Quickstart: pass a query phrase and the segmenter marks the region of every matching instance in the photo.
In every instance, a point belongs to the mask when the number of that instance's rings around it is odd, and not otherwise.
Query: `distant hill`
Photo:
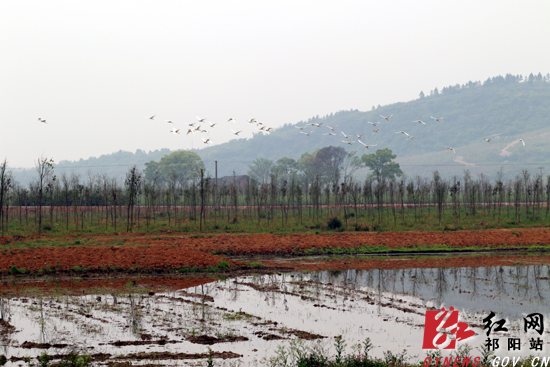
[[[145,163],[153,160],[158,161],[165,155],[172,152],[168,149],[162,149],[146,152],[142,150],[138,150],[134,153],[121,150],[117,152],[87,159],[81,159],[77,161],[70,161],[64,160],[55,164],[55,174],[59,176],[65,173],[70,174],[74,172],[83,178],[87,177],[89,172],[93,175],[100,175],[104,174],[114,178],[123,178],[130,167],[136,165],[141,169],[145,169]],[[35,169],[14,169],[13,172],[18,182],[25,185],[35,179],[37,174]]]
[[[483,82],[474,82],[446,87],[440,91],[436,89],[413,101],[401,102],[364,111],[353,110],[336,112],[323,117],[318,116],[293,124],[287,124],[268,134],[258,133],[248,139],[236,139],[225,143],[194,151],[202,157],[208,172],[214,174],[214,161],[218,161],[218,177],[231,175],[235,171],[237,175],[247,173],[250,162],[259,157],[276,160],[284,156],[297,159],[305,152],[311,152],[326,146],[341,146],[350,151],[357,150],[359,154],[372,153],[377,149],[387,147],[392,150],[408,175],[429,175],[436,169],[445,177],[462,174],[464,169],[470,169],[474,173],[494,174],[503,165],[505,173],[514,174],[526,168],[532,170],[545,165],[550,169],[550,147],[547,143],[550,136],[550,73],[543,77],[540,73],[526,78],[511,75],[492,77]],[[87,175],[88,170],[93,173],[105,173],[113,177],[124,177],[129,166],[137,164],[144,168],[144,163],[153,160],[157,161],[171,150],[164,149],[146,153],[140,150],[133,153],[120,151],[112,154],[73,162],[63,161],[57,165],[56,173],[73,170],[82,175]],[[350,146],[343,143],[342,131],[349,135],[364,134],[361,141],[378,146],[367,150],[357,142]],[[16,176],[22,183],[35,174],[34,170],[17,171]],[[308,126],[304,131],[314,131],[310,136],[302,135],[297,127]],[[337,136],[322,135],[330,131],[327,126],[336,127]],[[395,133],[402,130],[417,139],[407,141],[405,135]],[[523,137],[527,146],[514,141]],[[455,148],[456,154],[444,151],[450,147]],[[388,121],[384,120],[380,115],[393,115]],[[438,123],[430,117],[444,117]],[[375,128],[367,122],[381,122]],[[312,127],[311,123],[322,123],[322,127]],[[380,128],[380,132],[372,134],[372,130]],[[425,125],[418,123],[413,120],[423,120]],[[491,138],[491,142],[485,142],[483,138]],[[354,135],[350,140],[358,141]]]
[[[357,150],[360,154],[373,152],[377,149],[388,147],[396,154],[408,174],[430,174],[436,169],[445,174],[462,174],[463,169],[488,173],[496,172],[504,164],[506,171],[512,173],[525,168],[536,167],[545,161],[550,166],[548,139],[550,131],[550,76],[532,75],[525,79],[509,74],[488,79],[484,82],[471,82],[432,91],[426,96],[406,103],[402,102],[376,108],[367,112],[355,110],[338,112],[321,118],[317,117],[292,125],[288,124],[275,130],[269,135],[258,134],[250,139],[239,139],[198,151],[208,169],[212,170],[212,161],[218,160],[218,174],[228,175],[234,170],[238,173],[245,173],[249,162],[260,156],[274,160],[284,156],[296,159],[303,153],[331,145],[342,146],[349,151]],[[365,134],[361,141],[378,146],[368,151],[360,144],[349,145],[342,143],[343,137],[341,130],[347,134]],[[314,131],[310,136],[300,134],[296,126],[310,125],[304,131]],[[337,136],[322,135],[330,131],[327,126],[337,126]],[[399,131],[404,131],[417,139],[406,140],[405,134],[395,134]],[[527,144],[524,148],[521,143],[512,143],[522,137]],[[314,127],[310,123],[324,123],[320,128]],[[444,151],[452,146],[457,154]],[[387,122],[379,115],[392,116]],[[374,128],[368,121],[381,123]],[[438,123],[432,117],[444,117]],[[372,130],[380,128],[380,132],[372,134]],[[490,138],[491,142],[485,142],[483,138]],[[414,122],[421,119],[425,124]],[[357,137],[349,138],[357,142]]]

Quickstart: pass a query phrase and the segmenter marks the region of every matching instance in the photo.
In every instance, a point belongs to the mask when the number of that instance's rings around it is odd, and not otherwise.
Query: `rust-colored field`
[[[216,265],[223,260],[233,263],[227,256],[236,255],[287,255],[307,249],[316,248],[337,248],[385,246],[396,249],[403,247],[447,245],[449,249],[473,246],[490,249],[510,249],[518,246],[533,245],[546,246],[550,245],[550,233],[545,227],[523,230],[497,230],[440,232],[412,232],[344,233],[309,235],[302,234],[284,235],[262,234],[236,234],[206,235],[199,237],[181,233],[169,233],[155,234],[131,233],[112,235],[100,235],[78,236],[79,241],[84,244],[65,247],[43,247],[31,249],[10,249],[0,254],[0,270],[8,270],[13,266],[35,272],[48,266],[62,270],[70,270],[76,266],[99,271],[114,267],[128,269],[134,268],[158,270],[165,270],[196,266],[203,268]],[[23,238],[3,237],[0,241],[3,245],[23,241],[27,243],[51,238],[36,236],[32,238]],[[54,238],[56,241],[73,240],[76,236]],[[383,262],[366,263],[370,267],[381,267]],[[479,266],[478,260],[464,260],[472,266]],[[304,268],[293,262],[288,262],[289,267]],[[402,260],[391,262],[405,264]],[[263,261],[267,266],[273,262]],[[443,264],[449,264],[447,259]]]
[[[222,260],[234,265],[242,265],[239,273],[246,272],[246,262],[231,260],[232,255],[246,256],[251,261],[260,261],[264,266],[263,271],[298,270],[303,271],[361,269],[392,269],[450,267],[475,267],[540,264],[550,264],[550,255],[511,252],[505,251],[520,246],[536,245],[543,247],[550,245],[550,234],[544,227],[525,230],[495,230],[450,232],[342,233],[313,235],[233,234],[216,235],[177,233],[147,234],[141,233],[56,237],[34,236],[30,238],[0,237],[0,270],[6,275],[14,265],[37,274],[48,266],[64,272],[54,277],[20,278],[3,277],[0,287],[0,294],[16,294],[28,287],[45,290],[61,289],[65,292],[96,292],[102,288],[107,292],[126,289],[129,283],[145,290],[179,289],[207,283],[217,279],[216,273],[206,276],[175,276],[166,271],[187,267],[205,268],[218,265]],[[315,257],[291,256],[307,249],[365,247],[385,246],[395,249],[418,246],[438,246],[447,245],[449,250],[472,246],[493,251],[483,255],[456,254],[451,257],[402,255],[398,257],[373,257],[366,259],[360,256],[337,257]],[[73,243],[77,237],[81,244],[65,247],[5,248],[10,243],[54,240],[58,243]],[[75,266],[88,269],[87,273],[74,271]],[[125,271],[113,274],[112,269],[121,269]],[[79,278],[67,277],[71,272]],[[147,274],[138,274],[147,268]],[[131,270],[139,273],[130,274]]]

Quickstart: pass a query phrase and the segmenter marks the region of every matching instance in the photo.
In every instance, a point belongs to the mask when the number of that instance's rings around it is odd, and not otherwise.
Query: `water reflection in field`
[[[522,353],[530,355],[528,337],[539,336],[532,331],[523,332],[522,316],[535,312],[542,313],[547,321],[550,298],[550,269],[547,265],[475,268],[448,268],[381,270],[354,270],[243,276],[188,289],[154,294],[141,293],[138,287],[119,293],[79,296],[29,296],[0,300],[0,316],[16,328],[0,336],[1,352],[9,357],[37,355],[46,350],[51,354],[63,352],[72,347],[88,348],[92,355],[108,355],[103,363],[114,360],[134,360],[139,352],[156,353],[155,358],[163,360],[162,364],[191,365],[204,362],[204,350],[209,345],[217,352],[229,352],[217,365],[266,365],[279,346],[297,338],[307,339],[309,344],[319,343],[330,349],[336,336],[342,335],[348,343],[348,350],[369,336],[375,346],[374,355],[381,356],[386,349],[398,352],[405,348],[413,361],[423,357],[422,344],[425,311],[430,308],[453,307],[460,310],[460,318],[480,334],[468,341],[474,347],[481,345],[486,337],[482,329],[482,319],[491,311],[508,321],[509,333],[500,335],[503,350],[508,336],[522,338]],[[181,359],[183,352],[199,359]],[[546,341],[548,324],[542,338]],[[550,346],[544,344],[543,355]],[[22,362],[12,361],[12,366]]]

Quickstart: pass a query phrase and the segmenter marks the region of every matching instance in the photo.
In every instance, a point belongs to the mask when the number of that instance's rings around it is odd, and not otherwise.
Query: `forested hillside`
[[[432,91],[428,95],[406,103],[398,103],[363,112],[357,110],[337,112],[321,118],[317,117],[277,129],[270,136],[258,134],[254,138],[237,140],[202,150],[199,153],[209,169],[213,160],[217,160],[220,174],[230,174],[234,168],[238,172],[245,172],[248,162],[260,157],[276,160],[284,156],[296,159],[303,153],[331,145],[342,146],[349,151],[357,150],[361,154],[367,151],[354,136],[347,139],[357,141],[351,145],[343,143],[342,131],[346,134],[366,134],[361,140],[365,143],[378,145],[367,152],[388,146],[405,164],[404,171],[413,174],[437,169],[441,171],[454,171],[460,175],[465,167],[474,170],[481,165],[494,171],[500,169],[500,165],[523,164],[532,163],[536,169],[537,164],[550,161],[546,156],[550,151],[543,134],[550,131],[550,76],[532,75],[524,80],[518,76],[495,77],[482,82],[472,82]],[[504,150],[508,144],[522,137],[527,144],[524,148],[520,142]],[[304,131],[314,131],[309,137],[303,134],[295,127],[309,125]],[[330,131],[327,126],[336,127],[337,136],[322,135]],[[405,131],[416,139],[408,139],[397,131]],[[452,146],[457,154],[444,151]],[[313,123],[324,123],[318,128],[310,125]],[[386,116],[393,115],[387,122],[380,115]],[[432,117],[444,117],[438,123]],[[367,122],[381,122],[375,127]],[[413,121],[422,120],[426,125]],[[371,133],[376,129],[380,129],[379,133]],[[484,138],[492,140],[487,143]],[[449,170],[446,166],[454,166]]]
[[[369,111],[350,110],[337,112],[323,117],[318,116],[295,124],[287,124],[269,133],[258,133],[249,139],[238,139],[196,151],[204,161],[207,171],[214,175],[214,161],[218,160],[218,175],[246,174],[252,161],[260,157],[276,160],[283,157],[298,159],[305,152],[312,152],[326,146],[342,146],[348,151],[358,150],[359,156],[365,152],[371,153],[380,148],[390,148],[403,166],[403,171],[409,175],[428,174],[437,169],[444,175],[461,174],[466,167],[474,173],[482,172],[491,174],[503,167],[505,172],[513,174],[524,168],[533,169],[546,164],[550,169],[550,149],[547,143],[550,132],[550,74],[544,76],[540,74],[524,77],[511,75],[492,77],[483,82],[470,82],[424,93],[416,100],[375,107]],[[134,153],[120,151],[109,155],[72,162],[59,162],[57,173],[73,170],[85,176],[88,171],[123,177],[131,164],[138,164],[142,170],[146,161],[157,161],[171,151],[164,149],[146,153],[140,150]],[[368,151],[357,142],[356,134],[365,134],[361,139],[364,143],[378,145]],[[19,180],[32,177],[34,170],[14,172]],[[347,140],[356,141],[351,145],[345,144],[342,132],[352,136]],[[331,131],[327,126],[336,127],[334,136],[324,135]],[[404,131],[416,139],[408,139],[397,131]],[[444,151],[452,146],[456,153]],[[439,122],[430,117],[444,117]],[[387,121],[380,116],[393,116]],[[368,121],[381,123],[375,127]],[[319,127],[312,126],[313,123],[324,124]],[[515,140],[523,138],[525,145]],[[307,136],[299,132],[313,132]],[[414,122],[421,119],[425,124]],[[307,126],[303,131],[296,128]],[[487,143],[484,138],[492,140]]]

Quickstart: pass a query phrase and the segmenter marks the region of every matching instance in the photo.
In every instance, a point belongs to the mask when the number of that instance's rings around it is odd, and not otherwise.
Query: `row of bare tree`
[[[305,215],[310,221],[319,222],[328,217],[355,218],[355,225],[362,213],[368,222],[406,222],[406,212],[416,221],[433,212],[440,226],[444,215],[449,210],[457,225],[467,217],[475,218],[480,210],[500,223],[502,215],[519,222],[524,218],[541,218],[547,218],[550,208],[550,176],[532,175],[526,170],[512,179],[504,180],[501,171],[493,181],[483,174],[473,178],[467,170],[461,177],[442,178],[436,170],[431,179],[421,177],[394,179],[369,175],[361,181],[351,175],[344,177],[341,183],[325,182],[318,176],[312,178],[295,174],[283,177],[271,174],[268,182],[262,184],[250,178],[243,180],[230,180],[217,187],[211,177],[198,176],[187,179],[173,179],[166,181],[146,179],[136,166],[130,168],[124,181],[111,178],[106,175],[89,175],[84,179],[76,174],[63,174],[58,178],[54,173],[53,161],[43,157],[37,161],[37,178],[25,188],[13,179],[6,161],[0,164],[0,225],[3,236],[10,227],[29,225],[29,214],[39,233],[58,225],[65,229],[83,230],[86,225],[117,231],[124,223],[127,231],[154,223],[160,218],[167,218],[169,227],[192,221],[199,221],[201,231],[207,219],[216,226],[219,220],[236,223],[240,218],[256,219],[258,225],[274,226],[277,219],[284,226],[291,220],[302,222]],[[45,223],[44,216],[50,216]]]

